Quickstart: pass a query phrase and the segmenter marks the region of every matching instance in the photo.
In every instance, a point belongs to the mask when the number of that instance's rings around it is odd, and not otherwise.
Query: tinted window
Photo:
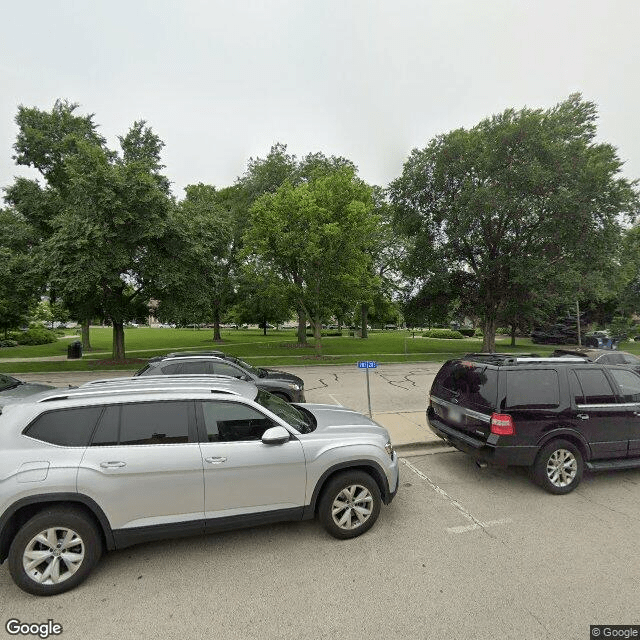
[[[632,372],[618,369],[613,369],[611,372],[616,382],[620,388],[620,394],[623,396],[624,402],[640,402],[640,377],[636,374]]]
[[[117,445],[119,437],[119,422],[121,405],[107,406],[98,424],[91,443],[92,446],[110,446]]]
[[[180,372],[182,374],[200,375],[209,373],[210,370],[207,361],[195,361],[193,362],[185,362],[182,364],[182,368]]]
[[[77,408],[47,412],[38,417],[24,433],[30,437],[46,442],[62,446],[87,446],[96,423],[102,411],[102,407],[89,407],[85,408]]]
[[[212,364],[213,374],[236,377],[243,376],[246,374],[243,371],[231,365],[223,363],[214,362]]]
[[[6,375],[0,373],[0,391],[10,389],[14,387],[19,385],[19,381],[16,379]]]
[[[557,372],[553,370],[524,370],[520,371],[509,371],[507,377],[507,399],[506,406],[511,409],[522,408],[551,408],[559,406],[559,385]]]
[[[162,374],[167,375],[177,374],[181,373],[182,363],[174,363],[169,365],[163,366],[161,369]]]
[[[188,442],[189,402],[148,402],[144,403],[122,405],[121,411],[120,434],[119,444],[124,445],[155,444],[165,444],[184,443]]]
[[[239,403],[221,402],[202,402],[204,422],[209,442],[226,441],[236,441],[259,440],[267,429],[273,426],[272,422],[264,415],[251,407]]]
[[[580,395],[575,398],[576,404],[612,404],[616,402],[616,399],[612,389],[602,370],[597,368],[591,369],[579,369],[575,371],[581,390]]]
[[[494,369],[490,369],[467,362],[453,362],[443,367],[436,378],[436,384],[456,395],[459,403],[463,405],[469,405],[492,411],[496,404],[498,371]]]

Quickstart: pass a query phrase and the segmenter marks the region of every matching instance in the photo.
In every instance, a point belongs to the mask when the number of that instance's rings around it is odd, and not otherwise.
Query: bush
[[[484,336],[483,332],[480,328],[476,328],[475,332],[474,333],[474,337],[479,338],[483,338]]]
[[[325,330],[321,331],[321,337],[329,337],[342,336],[342,332],[340,331],[323,331]],[[307,331],[306,335],[308,336],[306,337],[313,337],[315,333]]]
[[[0,342],[0,348],[14,347],[18,346],[18,342],[16,340],[10,339],[1,339]]]
[[[17,334],[16,341],[21,345],[39,345],[57,342],[57,337],[54,332],[47,329],[40,325],[32,324],[27,331]]]
[[[496,334],[499,335],[507,335],[507,336],[511,335],[511,331],[510,328],[502,327],[496,329]]]
[[[424,332],[423,337],[433,338],[454,339],[462,339],[463,335],[459,331],[448,329],[432,329]]]
[[[458,330],[463,336],[468,337],[473,337],[475,333],[475,329],[467,329],[463,328]]]

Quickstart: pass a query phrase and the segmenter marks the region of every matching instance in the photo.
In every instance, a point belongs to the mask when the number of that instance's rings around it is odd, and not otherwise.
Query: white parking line
[[[327,394],[335,403],[338,406],[344,406],[331,394]]]
[[[401,458],[401,462],[422,479],[426,481],[433,490],[449,501],[451,505],[459,511],[465,519],[469,520],[472,524],[464,526],[447,528],[446,530],[452,533],[461,533],[481,529],[486,532],[487,527],[501,524],[505,524],[512,521],[510,519],[482,522],[477,519],[458,502],[450,496],[427,476],[405,458]]]
[[[510,523],[513,521],[509,518],[491,521],[481,522],[472,524],[464,526],[450,527],[446,529],[449,533],[459,534],[479,529],[480,528],[484,529],[487,527]]]

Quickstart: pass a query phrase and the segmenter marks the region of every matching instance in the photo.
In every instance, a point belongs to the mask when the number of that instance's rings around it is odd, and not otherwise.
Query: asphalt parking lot
[[[589,624],[639,624],[638,587],[640,560],[640,469],[586,476],[580,486],[568,496],[551,496],[530,483],[525,469],[478,469],[468,456],[435,447],[415,456],[402,458],[400,491],[392,504],[382,509],[380,519],[369,533],[347,542],[330,538],[315,521],[291,523],[137,546],[108,554],[86,582],[74,591],[44,600],[27,595],[13,585],[5,565],[0,568],[0,606],[4,622],[13,617],[25,622],[44,622],[49,618],[63,625],[63,638],[336,638],[589,638]],[[374,408],[392,411],[398,404],[424,411],[426,385],[438,365],[385,365],[375,383]],[[304,371],[310,401],[334,402],[363,409],[363,371],[315,367]]]

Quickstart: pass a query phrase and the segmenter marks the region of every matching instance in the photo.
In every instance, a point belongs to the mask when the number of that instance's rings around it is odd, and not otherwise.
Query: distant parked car
[[[51,385],[22,381],[9,375],[0,373],[0,406],[3,400],[21,398],[50,389],[56,388]]]
[[[254,367],[240,359],[223,353],[219,351],[207,351],[205,352],[178,352],[151,358],[145,366],[137,372],[135,376],[186,375],[223,375],[253,382],[258,388],[269,392],[289,402],[305,402],[304,391],[304,381],[297,376],[281,371]]]
[[[631,367],[640,373],[640,359],[634,355],[624,351],[613,350],[609,349],[581,348],[573,349],[557,349],[551,354],[554,356],[561,356],[572,355],[583,356],[594,362],[599,364],[616,365],[625,365]]]

